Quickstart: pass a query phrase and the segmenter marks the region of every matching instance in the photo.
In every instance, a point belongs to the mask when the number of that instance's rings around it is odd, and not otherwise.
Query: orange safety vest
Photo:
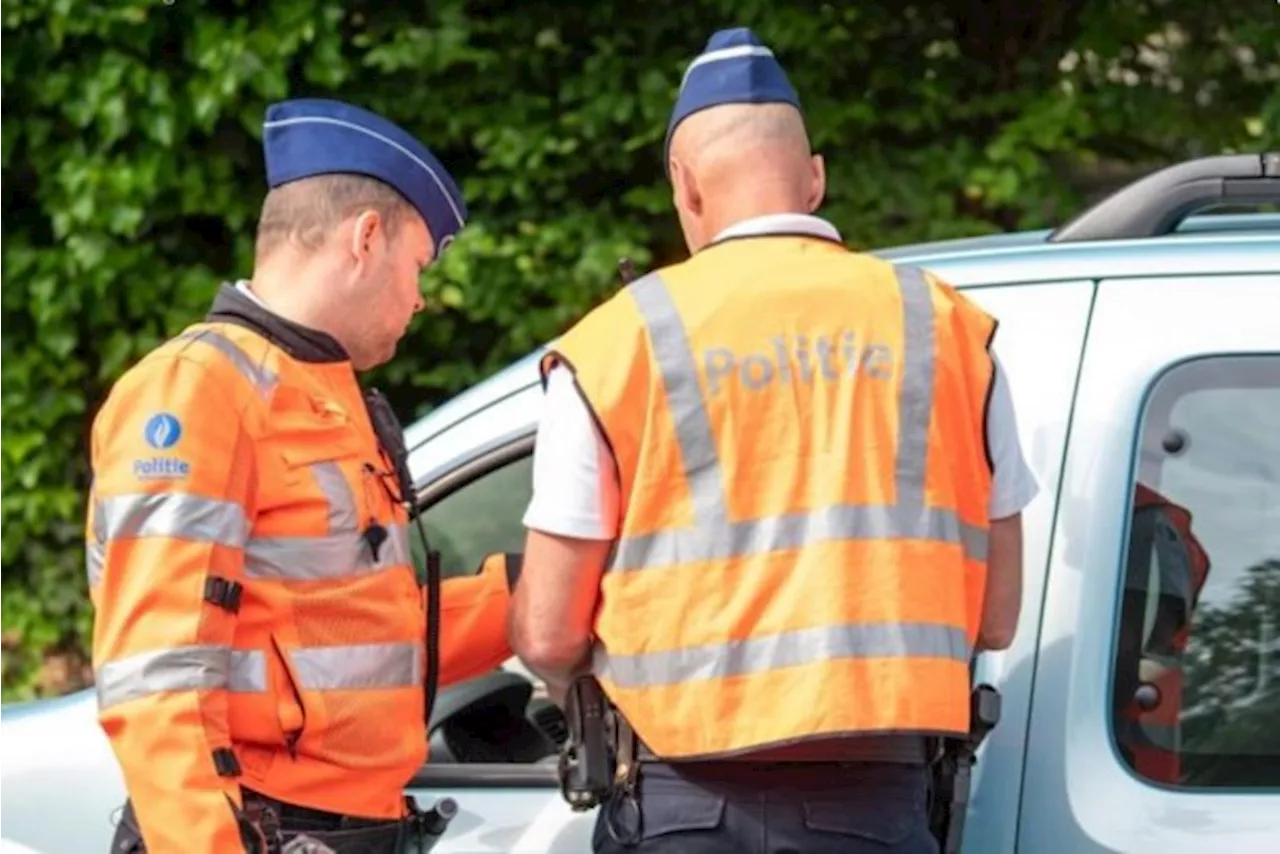
[[[602,583],[593,668],[607,694],[655,754],[670,758],[725,756],[814,738],[889,732],[967,733],[970,661],[984,596],[990,479],[984,413],[994,370],[988,348],[997,323],[957,292],[917,269],[895,267],[822,238],[787,235],[732,240],[706,248],[689,260],[638,279],[571,329],[543,361],[544,375],[556,362],[567,364],[612,450],[620,480],[619,538]]]
[[[101,720],[122,770],[148,851],[242,850],[233,808],[242,805],[240,785],[292,804],[370,818],[400,818],[404,813],[403,788],[427,757],[424,717],[425,599],[411,560],[407,514],[379,481],[387,468],[349,361],[314,363],[297,360],[252,330],[234,323],[207,322],[193,326],[146,357],[117,383],[92,426],[93,483],[87,524],[89,585],[96,612],[92,647]],[[504,556],[495,555],[478,576],[445,581],[441,594],[440,683],[447,684],[491,670],[511,655],[505,632],[509,593]],[[388,533],[375,554],[364,533],[376,524]]]
[[[1189,571],[1188,588],[1191,597],[1183,620],[1167,641],[1168,655],[1164,669],[1151,683],[1158,691],[1157,703],[1151,710],[1143,710],[1135,700],[1129,700],[1122,712],[1122,718],[1131,725],[1124,742],[1130,751],[1134,768],[1146,778],[1157,782],[1176,783],[1181,779],[1179,739],[1183,686],[1182,657],[1186,650],[1194,605],[1206,581],[1210,566],[1209,556],[1191,530],[1192,517],[1187,509],[1170,501],[1160,493],[1138,483],[1135,492],[1135,513],[1154,510],[1162,514],[1177,534],[1177,545]]]

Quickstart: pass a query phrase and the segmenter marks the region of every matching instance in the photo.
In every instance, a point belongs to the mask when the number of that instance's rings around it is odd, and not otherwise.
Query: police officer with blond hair
[[[434,687],[484,673],[510,656],[504,625],[515,568],[493,555],[479,575],[423,586],[411,558],[407,509],[415,502],[397,422],[380,396],[362,391],[356,374],[390,360],[413,315],[424,307],[418,279],[463,226],[467,209],[451,176],[423,144],[386,119],[346,103],[303,98],[269,106],[263,127],[268,191],[259,220],[253,278],[221,286],[208,315],[146,356],[117,382],[92,424],[92,491],[87,528],[89,584],[94,605],[93,658],[101,722],[122,770],[129,796],[111,849],[115,852],[337,851],[388,852],[416,850],[429,828],[403,789],[427,757],[426,724]]]
[[[814,215],[825,194],[824,160],[811,152],[798,98],[773,52],[746,28],[718,31],[684,73],[664,151],[677,214],[693,257],[645,275],[596,308],[555,343],[542,362],[547,400],[537,436],[524,571],[512,605],[512,648],[562,696],[585,673],[597,679],[608,701],[619,748],[639,758],[639,768],[620,760],[617,787],[599,810],[595,851],[767,852],[931,852],[938,849],[927,820],[927,737],[969,732],[969,661],[977,650],[1007,648],[1014,635],[1021,597],[1020,512],[1037,491],[1019,448],[1009,390],[991,349],[997,321],[937,277],[849,250],[832,224]]]

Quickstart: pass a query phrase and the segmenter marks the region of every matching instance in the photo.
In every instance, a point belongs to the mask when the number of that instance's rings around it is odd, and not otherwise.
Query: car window
[[[494,552],[523,552],[526,531],[521,520],[532,495],[532,455],[526,455],[491,471],[450,493],[430,507],[422,516],[431,548],[441,554],[441,574],[444,579],[478,572],[484,556]],[[410,531],[414,563],[421,577],[424,571],[424,558],[421,540],[417,531]]]
[[[1156,381],[1143,408],[1137,474],[1130,496],[1130,518],[1120,620],[1115,652],[1112,693],[1113,732],[1119,753],[1134,772],[1151,783],[1185,787],[1275,787],[1280,781],[1280,652],[1280,356],[1204,358],[1174,367]]]

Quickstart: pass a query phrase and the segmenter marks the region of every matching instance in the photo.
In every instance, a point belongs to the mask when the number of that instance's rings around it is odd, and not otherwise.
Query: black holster
[[[589,675],[574,680],[568,687],[564,709],[568,733],[560,753],[558,767],[562,796],[574,811],[586,811],[594,808],[607,798],[613,787],[614,765],[610,742],[609,703],[597,680]]]
[[[976,753],[981,743],[998,722],[1000,713],[1000,694],[991,686],[983,684],[975,687],[970,695],[970,732],[966,737],[935,739],[931,769],[931,785],[930,822],[932,832],[939,843],[942,854],[958,854],[962,847],[964,826],[970,795],[972,768],[976,761]]]
[[[606,828],[615,841],[625,845],[638,843],[640,836],[640,814],[636,791],[641,758],[649,757],[627,720],[610,702],[596,679],[589,675],[574,679],[567,692],[565,706],[568,735],[561,750],[558,767],[562,795],[573,811],[585,811],[602,805]]]

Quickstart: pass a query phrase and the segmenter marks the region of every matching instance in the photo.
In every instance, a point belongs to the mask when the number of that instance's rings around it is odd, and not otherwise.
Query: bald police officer
[[[119,762],[130,798],[117,829],[112,851],[189,852],[281,850],[392,852],[413,849],[423,823],[402,790],[427,756],[425,717],[434,680],[450,683],[490,670],[510,655],[504,631],[511,578],[501,555],[488,560],[481,575],[445,582],[438,605],[448,616],[436,646],[427,642],[429,610],[411,557],[406,506],[415,500],[403,463],[400,429],[379,396],[362,393],[356,374],[390,360],[414,313],[424,308],[418,278],[464,226],[466,209],[455,181],[424,145],[386,119],[347,103],[302,98],[267,109],[264,139],[269,191],[261,209],[252,279],[222,286],[208,315],[145,357],[116,383],[92,426],[93,483],[87,529],[89,582],[96,611],[93,653],[101,722]]]
[[[996,321],[933,275],[850,252],[831,223],[813,215],[826,190],[823,160],[811,152],[796,93],[770,49],[748,29],[718,31],[686,71],[669,125],[665,153],[677,214],[693,257],[644,276],[601,305],[557,341],[543,362],[547,401],[537,437],[524,569],[512,606],[512,648],[562,696],[574,678],[596,676],[618,723],[620,759],[639,756],[639,775],[623,774],[600,812],[594,850],[713,852],[936,852],[927,819],[926,736],[968,732],[969,661],[976,650],[1005,648],[1013,638],[1020,600],[1020,512],[1037,490],[1020,452],[1009,393],[992,352]]]

